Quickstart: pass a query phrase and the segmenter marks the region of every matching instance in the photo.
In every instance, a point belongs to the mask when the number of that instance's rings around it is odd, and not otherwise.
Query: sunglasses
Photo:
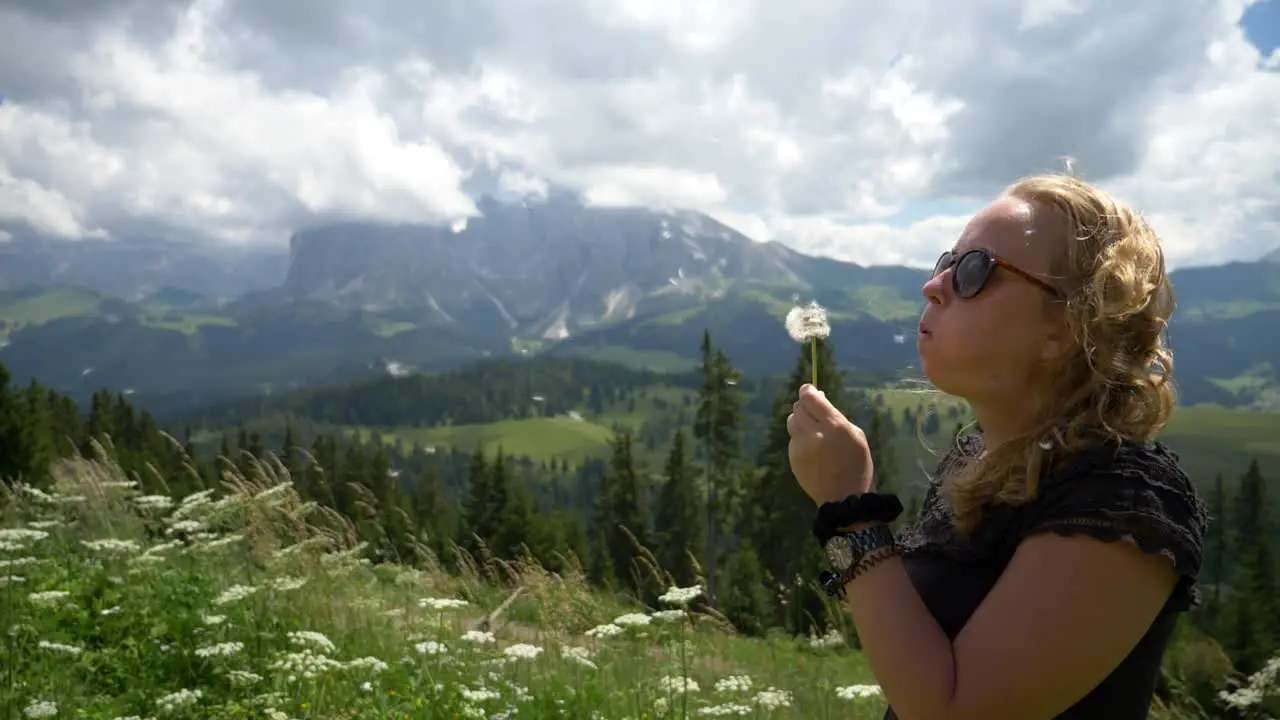
[[[958,298],[965,299],[973,298],[981,292],[997,268],[1003,268],[1034,284],[1061,300],[1062,294],[1058,289],[1041,279],[983,249],[973,249],[958,255],[951,251],[946,251],[939,258],[933,270],[934,278],[949,269],[955,268],[952,274],[952,288]]]

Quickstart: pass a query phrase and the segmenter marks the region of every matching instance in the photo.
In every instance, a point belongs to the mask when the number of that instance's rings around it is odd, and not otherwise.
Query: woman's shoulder
[[[1093,443],[1073,452],[1052,457],[1040,479],[1036,503],[1042,506],[1068,505],[1082,513],[1092,508],[1100,512],[1151,513],[1195,520],[1207,515],[1195,484],[1182,468],[1178,455],[1159,441],[1106,440]]]
[[[1041,479],[1036,498],[1021,512],[1022,538],[1042,531],[1066,535],[1085,534],[1107,542],[1119,541],[1130,542],[1146,552],[1162,555],[1170,560],[1182,579],[1180,594],[1184,605],[1195,603],[1192,587],[1200,569],[1208,523],[1208,512],[1193,483],[1181,467],[1177,454],[1160,442],[1110,441],[1097,443],[1057,459]]]

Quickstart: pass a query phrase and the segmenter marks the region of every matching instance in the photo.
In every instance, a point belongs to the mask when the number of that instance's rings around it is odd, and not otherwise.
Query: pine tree
[[[771,589],[759,557],[749,541],[744,538],[727,558],[724,571],[724,592],[720,600],[719,609],[738,631],[750,635],[762,635],[773,622],[775,611],[773,606]]]
[[[24,420],[21,406],[9,385],[11,377],[6,367],[0,364],[0,482],[8,482],[20,479],[23,473],[23,468],[17,454],[11,449],[18,448],[22,440],[22,425]]]
[[[723,480],[732,475],[732,465],[740,453],[740,442],[742,402],[735,388],[741,377],[725,353],[714,346],[709,330],[705,330],[700,348],[701,355],[699,400],[694,423],[694,435],[702,444],[704,453],[707,514],[705,564],[707,569],[708,595],[715,600],[717,567],[721,551],[719,539],[725,519],[725,511],[738,488],[725,488]]]
[[[461,545],[474,556],[479,554],[481,545],[492,545],[497,525],[498,510],[502,503],[499,493],[503,491],[495,488],[491,471],[481,448],[477,448],[472,456],[467,477],[467,494],[464,502]]]
[[[1220,471],[1216,476],[1208,501],[1210,520],[1206,540],[1208,574],[1212,579],[1213,588],[1210,603],[1210,611],[1215,615],[1220,607],[1222,586],[1225,580],[1226,562],[1228,547],[1226,514],[1227,506],[1224,477]]]
[[[1235,532],[1230,545],[1235,551],[1236,571],[1233,575],[1231,595],[1227,605],[1226,631],[1223,643],[1240,671],[1246,674],[1256,672],[1271,655],[1280,641],[1280,585],[1278,581],[1270,502],[1265,491],[1267,487],[1255,458],[1241,481],[1232,516],[1232,524]]]
[[[52,420],[46,390],[33,380],[22,392],[14,391],[9,385],[10,377],[6,369],[0,365],[0,480],[21,480],[26,484],[38,487],[47,485],[50,464],[56,455],[52,435]]]
[[[687,458],[685,432],[677,428],[664,469],[664,480],[657,504],[654,521],[656,540],[655,555],[665,571],[671,574],[678,586],[690,586],[697,580],[697,569],[691,555],[701,547],[704,540],[703,507]]]
[[[533,514],[532,502],[526,489],[512,482],[511,477],[511,467],[500,448],[492,464],[492,482],[494,491],[496,515],[494,533],[495,553],[507,559],[517,558],[522,547],[528,543],[532,534]]]
[[[639,560],[640,554],[636,544],[649,547],[647,522],[641,501],[642,491],[632,452],[633,439],[629,430],[622,428],[615,433],[609,470],[602,480],[596,519],[597,535],[602,539],[607,568],[612,576],[622,581],[637,595],[641,595],[647,586]]]

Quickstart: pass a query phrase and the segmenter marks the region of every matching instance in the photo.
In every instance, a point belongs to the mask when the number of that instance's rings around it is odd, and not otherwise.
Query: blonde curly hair
[[[1165,332],[1176,302],[1158,236],[1141,216],[1103,191],[1067,173],[1027,177],[1006,188],[1004,195],[1024,200],[1040,211],[1055,212],[1064,231],[1064,248],[1051,267],[1055,283],[1066,299],[1045,301],[1062,303],[1066,323],[1076,342],[1048,371],[1056,390],[1035,423],[1023,435],[959,464],[944,480],[942,489],[960,531],[970,532],[979,521],[985,507],[992,504],[1019,505],[1035,498],[1041,473],[1057,458],[1103,440],[1150,441],[1165,427],[1176,405],[1172,358]]]

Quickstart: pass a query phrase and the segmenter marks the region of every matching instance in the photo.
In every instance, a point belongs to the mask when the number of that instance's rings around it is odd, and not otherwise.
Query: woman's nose
[[[942,304],[944,298],[946,293],[945,279],[949,277],[950,269],[934,276],[922,286],[922,294],[927,301],[932,304]]]

